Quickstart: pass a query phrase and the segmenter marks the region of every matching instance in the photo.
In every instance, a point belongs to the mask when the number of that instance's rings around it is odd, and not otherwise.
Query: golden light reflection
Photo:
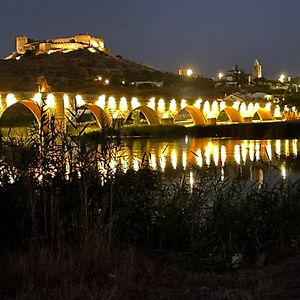
[[[244,117],[248,117],[248,112],[246,106],[246,105],[243,101],[240,106],[240,113],[244,119]]]
[[[213,148],[213,158],[215,166],[218,166],[219,160],[219,147],[218,145],[214,145]]]
[[[292,151],[294,156],[297,156],[298,152],[297,141],[297,139],[293,139],[292,144]]]
[[[203,162],[201,150],[199,149],[197,149],[196,154],[196,159],[197,165],[201,168],[203,166]]]
[[[133,170],[137,172],[138,171],[140,167],[139,162],[137,158],[133,158]]]
[[[255,157],[255,142],[252,140],[250,140],[249,143],[249,158],[251,162],[253,162]]]
[[[187,154],[185,150],[183,150],[182,155],[182,166],[184,170],[186,170],[187,162]]]
[[[287,174],[286,173],[286,169],[285,165],[283,165],[281,166],[281,170],[282,178],[285,179],[286,179]]]
[[[190,187],[192,191],[193,188],[195,183],[194,176],[192,171],[190,171],[190,179],[189,177],[190,181]]]
[[[221,148],[221,162],[222,166],[224,166],[226,161],[227,154],[226,153],[226,149],[225,145],[222,145]]]
[[[269,160],[271,161],[272,159],[272,149],[270,141],[268,141],[265,149],[266,150],[266,154],[267,154]]]
[[[164,171],[166,167],[166,158],[164,154],[161,154],[160,159],[160,167],[163,172],[164,172]]]
[[[285,156],[289,156],[290,155],[289,144],[289,140],[285,140]]]
[[[240,165],[241,163],[241,156],[240,149],[240,145],[235,145],[234,148],[234,157],[237,164]]]
[[[150,156],[150,164],[153,170],[156,170],[157,168],[156,155],[153,153],[151,153]]]
[[[207,166],[210,166],[211,160],[211,156],[210,158],[212,149],[212,144],[210,141],[206,146],[204,151],[204,155],[205,161]]]
[[[247,155],[248,145],[247,141],[243,141],[242,145],[241,146],[241,155],[243,163],[246,163]]]
[[[215,101],[217,100],[213,101],[211,108],[211,109],[212,116],[210,117],[216,118],[218,116],[219,110],[219,106],[217,101]]]
[[[173,150],[172,148],[171,155],[171,163],[174,170],[178,169],[177,168],[177,152],[175,148]]]
[[[260,145],[258,141],[255,146],[255,159],[258,160],[260,159]]]
[[[104,95],[102,95],[98,97],[98,99],[95,104],[101,108],[104,109],[105,107],[105,102],[106,96]]]
[[[281,140],[277,139],[275,142],[275,153],[278,155],[282,154],[281,153]]]

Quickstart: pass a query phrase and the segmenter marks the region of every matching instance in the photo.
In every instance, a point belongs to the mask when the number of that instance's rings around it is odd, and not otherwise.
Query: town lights
[[[81,95],[76,95],[75,97],[76,103],[76,107],[80,107],[84,105],[85,105],[85,101],[83,99]]]
[[[49,107],[53,108],[55,105],[55,98],[53,94],[48,94],[46,100],[46,105]]]
[[[7,107],[12,105],[16,103],[17,101],[14,94],[8,94],[6,97],[6,99]]]
[[[99,95],[97,102],[96,100],[96,105],[103,109],[104,109],[105,105],[105,101],[106,97],[105,95],[101,95],[100,97]]]
[[[193,70],[189,68],[189,69],[186,70],[186,75],[189,77],[193,75]]]
[[[279,78],[279,80],[282,84],[285,80],[285,75],[283,74],[281,74]]]
[[[223,80],[222,79],[224,75],[224,74],[220,72],[218,75],[219,80]]]

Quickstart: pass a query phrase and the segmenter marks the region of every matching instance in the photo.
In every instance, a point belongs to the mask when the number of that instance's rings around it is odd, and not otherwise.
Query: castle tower
[[[25,46],[28,42],[28,37],[24,36],[19,36],[21,37],[16,37],[16,50],[18,54],[25,54],[26,51]]]
[[[252,74],[252,79],[261,78],[262,78],[262,66],[257,59],[254,62],[252,69],[251,76]]]

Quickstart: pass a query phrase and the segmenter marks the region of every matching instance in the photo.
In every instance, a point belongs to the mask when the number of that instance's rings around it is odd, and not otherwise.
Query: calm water
[[[243,140],[200,138],[191,138],[187,137],[179,139],[130,139],[126,140],[126,168],[133,167],[136,171],[141,167],[143,163],[148,163],[151,168],[155,170],[159,170],[170,176],[181,176],[184,174],[192,184],[195,176],[217,176],[223,180],[227,177],[256,181],[261,183],[266,180],[275,179],[285,180],[297,178],[300,174],[300,158],[298,155],[298,148],[300,151],[300,140],[295,139],[291,140]]]

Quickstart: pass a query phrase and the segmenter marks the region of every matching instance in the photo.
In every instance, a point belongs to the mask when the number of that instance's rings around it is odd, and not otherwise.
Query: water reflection
[[[126,154],[121,163],[126,170],[130,168],[137,170],[142,166],[141,162],[143,157],[147,156],[150,168],[164,172],[170,175],[181,175],[186,171],[192,187],[195,177],[195,169],[201,175],[219,175],[222,180],[229,176],[236,176],[250,180],[255,180],[261,184],[263,183],[266,177],[275,175],[285,179],[298,172],[297,164],[291,161],[290,155],[294,155],[294,159],[297,157],[299,144],[298,139],[288,140],[241,140],[219,139],[204,139],[188,138],[186,137],[178,140],[156,140],[152,139],[132,140],[127,140],[125,143]]]

